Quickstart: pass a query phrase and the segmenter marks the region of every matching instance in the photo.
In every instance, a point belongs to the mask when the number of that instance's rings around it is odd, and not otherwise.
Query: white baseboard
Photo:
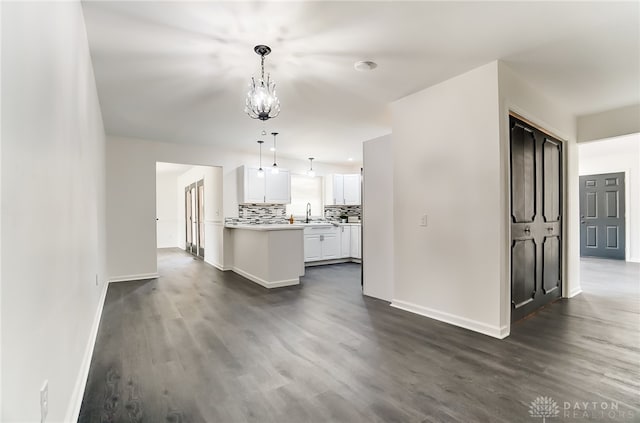
[[[640,258],[629,257],[626,261],[629,262],[640,263]]]
[[[109,283],[120,282],[134,281],[141,280],[154,279],[159,278],[159,273],[147,273],[145,274],[128,275],[112,277],[109,279]]]
[[[569,294],[567,298],[572,298],[582,293],[583,292],[581,288],[582,287],[578,287],[569,292]]]
[[[223,271],[230,271],[234,269],[231,267],[226,267],[218,264],[212,263],[208,263],[210,264],[217,269]]]
[[[353,258],[341,258],[337,259],[333,259],[323,260],[312,261],[306,262],[304,263],[305,267],[309,267],[325,265],[330,264],[353,263],[361,263],[361,259]]]
[[[296,285],[298,285],[300,282],[299,278],[277,281],[270,282],[256,276],[240,269],[233,267],[231,270],[236,273],[264,287],[269,288],[275,288]]]
[[[509,326],[504,326],[500,327],[490,325],[463,317],[407,302],[395,299],[389,304],[393,307],[434,319],[457,326],[487,335],[495,338],[502,339],[509,335]]]
[[[98,302],[98,306],[91,329],[89,339],[87,343],[81,365],[67,410],[65,422],[77,422],[79,417],[80,410],[89,373],[91,361],[95,346],[98,331],[104,306],[107,291],[109,284],[105,282]]]

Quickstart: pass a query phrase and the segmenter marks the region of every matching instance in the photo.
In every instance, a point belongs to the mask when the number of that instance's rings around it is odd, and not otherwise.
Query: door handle
[[[586,222],[585,221],[581,221],[581,224],[585,224]]]

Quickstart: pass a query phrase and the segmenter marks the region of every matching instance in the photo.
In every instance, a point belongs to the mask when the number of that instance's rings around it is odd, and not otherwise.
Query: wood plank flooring
[[[593,411],[589,419],[568,417],[561,412],[559,421],[640,421],[640,265],[592,259],[582,261],[583,295],[553,304],[532,317],[513,326],[510,338],[499,340],[389,307],[385,302],[361,296],[358,264],[346,264],[308,268],[301,286],[282,288],[270,291],[229,272],[221,272],[179,250],[159,250],[159,280],[110,284],[78,422],[294,422],[522,422],[543,421],[529,417],[529,404],[539,396],[551,396],[562,409],[565,402],[617,402],[619,414],[610,419]]]

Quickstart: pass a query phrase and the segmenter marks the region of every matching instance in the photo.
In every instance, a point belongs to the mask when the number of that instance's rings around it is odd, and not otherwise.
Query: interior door
[[[562,275],[562,143],[553,137],[510,115],[511,229],[511,293],[512,305],[511,320],[516,321],[545,305],[561,297]]]
[[[185,250],[193,254],[195,250],[195,241],[192,228],[194,220],[194,208],[193,206],[194,198],[193,198],[191,186],[187,186],[185,189]]]
[[[625,260],[625,186],[624,173],[612,173],[608,174],[580,176],[580,203],[581,219],[580,240],[581,244],[580,249],[581,256],[589,256]]]
[[[204,180],[201,180],[196,183],[197,201],[196,225],[197,227],[197,255],[204,258],[205,244],[205,238],[204,234],[205,230],[204,205],[205,204],[204,193]]]

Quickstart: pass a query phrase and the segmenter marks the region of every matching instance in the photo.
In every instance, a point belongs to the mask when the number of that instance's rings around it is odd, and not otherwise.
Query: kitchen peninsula
[[[303,225],[287,224],[226,224],[225,229],[225,240],[231,243],[230,251],[232,255],[231,270],[244,277],[267,288],[274,288],[300,284],[300,277],[305,274],[304,257]]]

